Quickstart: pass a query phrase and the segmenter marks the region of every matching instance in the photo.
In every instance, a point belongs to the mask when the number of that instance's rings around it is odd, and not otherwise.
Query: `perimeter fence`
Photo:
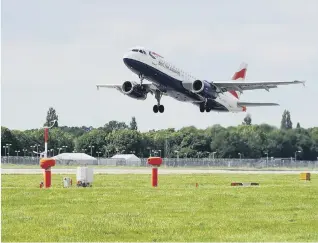
[[[295,160],[292,158],[280,158],[268,159],[264,158],[256,159],[243,159],[201,158],[163,158],[163,167],[192,167],[215,168],[225,168],[229,169],[234,168],[259,169],[266,168],[281,169],[279,168],[294,169],[318,169],[318,161],[313,161]],[[142,158],[140,161],[136,160],[131,161],[123,159],[101,158],[97,158],[96,160],[90,161],[58,160],[57,165],[67,166],[76,165],[90,165],[99,166],[122,167],[127,167],[131,166],[138,167],[148,167],[147,158]],[[35,157],[13,156],[2,156],[1,161],[2,165],[8,164],[13,165],[39,165],[39,158]]]

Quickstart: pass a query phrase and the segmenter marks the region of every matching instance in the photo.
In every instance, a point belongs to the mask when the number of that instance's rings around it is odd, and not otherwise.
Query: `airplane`
[[[191,103],[199,107],[200,112],[208,112],[212,111],[221,112],[245,112],[247,107],[270,106],[280,105],[276,103],[264,103],[240,101],[240,95],[246,90],[252,90],[263,89],[267,91],[280,85],[298,84],[301,83],[305,86],[305,81],[245,81],[247,69],[247,64],[243,62],[233,76],[231,80],[221,81],[210,81],[199,79],[177,67],[155,52],[142,47],[135,47],[130,49],[123,57],[124,64],[134,73],[138,75],[140,82],[126,80],[121,84],[97,84],[97,89],[102,88],[114,88],[118,90],[122,93],[132,98],[139,100],[146,100],[148,92],[155,96],[156,101],[157,99],[157,104],[153,106],[153,113],[164,113],[164,107],[161,103],[162,96],[169,96],[179,101]],[[150,83],[143,83],[144,79],[150,81]]]

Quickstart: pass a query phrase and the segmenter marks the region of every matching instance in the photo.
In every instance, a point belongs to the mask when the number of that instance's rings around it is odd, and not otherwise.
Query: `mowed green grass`
[[[52,188],[48,189],[39,189],[39,183],[42,179],[42,175],[2,175],[2,241],[44,242],[109,241],[213,241],[269,241],[273,242],[284,241],[318,241],[318,175],[312,175],[311,182],[299,181],[299,175],[254,175],[212,174],[208,175],[159,175],[159,186],[155,188],[151,187],[151,175],[95,175],[93,188],[63,188],[62,183],[63,175],[53,175]],[[232,181],[245,182],[260,182],[260,187],[233,187],[229,185]],[[73,174],[73,182],[77,178]],[[200,184],[196,189],[195,183]]]

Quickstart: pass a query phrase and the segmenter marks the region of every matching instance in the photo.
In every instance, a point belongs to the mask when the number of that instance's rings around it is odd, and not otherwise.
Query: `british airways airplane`
[[[124,55],[123,60],[126,66],[133,72],[138,75],[140,82],[130,81],[124,81],[123,84],[98,84],[97,89],[102,87],[107,88],[114,88],[134,99],[145,100],[148,93],[154,94],[158,104],[153,106],[153,113],[164,113],[164,105],[160,104],[162,95],[170,96],[181,102],[188,102],[198,106],[201,113],[213,111],[222,112],[242,112],[246,111],[246,107],[267,106],[274,106],[279,104],[273,103],[261,103],[240,101],[240,95],[245,90],[249,90],[264,89],[268,91],[272,88],[277,88],[278,85],[298,84],[300,83],[305,84],[305,81],[245,81],[247,68],[247,64],[242,63],[239,69],[233,75],[232,80],[224,81],[212,81],[202,80],[197,78],[175,66],[169,62],[162,56],[150,50],[140,47],[136,47],[131,49]],[[143,83],[143,80],[147,80],[152,83]]]

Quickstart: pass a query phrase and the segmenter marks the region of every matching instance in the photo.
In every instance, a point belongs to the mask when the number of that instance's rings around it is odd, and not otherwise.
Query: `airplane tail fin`
[[[240,67],[239,68],[234,74],[232,78],[232,80],[244,81],[246,76],[247,68],[247,63],[243,63],[245,62],[241,63]],[[229,91],[230,93],[238,99],[239,99],[242,92],[234,91],[236,90],[233,90]]]

